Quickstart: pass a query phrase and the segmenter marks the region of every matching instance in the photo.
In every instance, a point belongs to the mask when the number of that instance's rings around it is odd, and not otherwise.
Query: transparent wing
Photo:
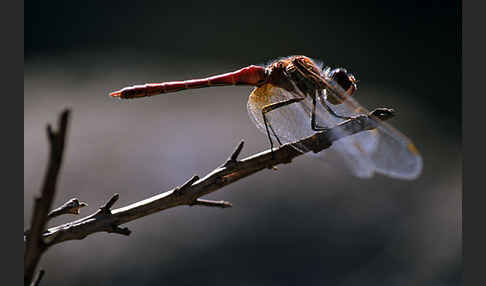
[[[336,151],[343,160],[343,161],[354,175],[361,178],[369,178],[373,176],[375,171],[375,166],[370,155],[376,148],[379,139],[375,131],[364,131],[341,139],[330,147],[330,151]]]
[[[270,126],[283,144],[296,141],[304,137],[313,135],[315,131],[311,129],[311,124],[312,98],[308,96],[305,100],[282,107],[268,112],[266,116]],[[371,160],[370,155],[376,147],[378,140],[376,131],[372,130],[358,133],[341,139],[324,152],[318,153],[317,156],[321,157],[325,154],[333,151],[337,152],[354,175],[364,178],[373,176],[375,168]],[[266,134],[266,130],[262,114],[263,107],[273,103],[285,101],[289,99],[304,96],[299,94],[295,94],[269,84],[263,86],[255,89],[250,96],[247,105],[250,117],[259,130]],[[319,101],[316,110],[316,121],[319,126],[330,128],[343,121],[343,120],[330,115],[323,107]],[[335,110],[342,115],[351,116],[358,113],[345,108]],[[295,146],[302,152],[306,151],[304,146]],[[276,137],[270,129],[271,138],[276,142]],[[315,154],[311,152],[307,154]]]
[[[375,152],[376,152],[379,140],[379,133],[375,130],[371,130],[349,135],[348,134],[333,144],[325,153],[333,152],[337,153],[349,170],[356,176],[362,178],[369,178],[373,176],[376,168],[371,156]],[[344,119],[339,118],[329,113],[323,106],[323,103],[331,107],[335,113],[342,116],[352,117],[363,113],[358,109],[352,109],[343,104],[337,105],[333,105],[325,99],[325,90],[322,96],[319,94],[318,98],[320,105],[317,106],[316,111],[316,116],[317,124],[324,127],[332,127],[344,121]],[[322,157],[323,152],[316,154]]]
[[[377,122],[376,134],[378,139],[375,147],[365,150],[374,166],[375,171],[395,178],[406,179],[414,179],[419,176],[422,170],[423,164],[422,158],[413,143],[404,135],[390,125],[376,118],[372,118]],[[364,113],[369,112],[350,96],[347,96],[345,92],[336,82],[329,78],[325,77],[323,79],[326,83],[328,87],[327,96],[334,96],[344,103],[332,108],[338,109],[342,112],[351,114]],[[354,156],[355,148],[350,148],[350,144],[343,144],[338,148],[341,148],[341,152],[345,153],[352,157]],[[360,147],[368,148],[362,144]]]
[[[271,111],[266,114],[267,119],[274,132],[270,131],[272,139],[277,142],[276,134],[281,142],[283,144],[295,141],[301,138],[309,136],[314,133],[310,127],[310,122],[308,110],[305,101],[297,102]],[[247,106],[249,116],[260,131],[266,134],[266,130],[264,120],[262,114],[262,109],[266,106],[274,103],[281,102],[294,98],[301,97],[297,94],[291,93],[281,88],[276,87],[270,84],[266,84],[254,89],[249,98]]]
[[[413,143],[404,135],[390,125],[375,118],[377,125],[376,129],[344,137],[335,143],[330,149],[323,153],[334,150],[338,153],[354,175],[364,178],[370,177],[376,172],[396,178],[405,179],[414,179],[420,175],[423,165],[422,158]],[[312,101],[310,97],[305,100],[268,112],[267,119],[282,143],[292,142],[315,133],[310,126],[310,113],[312,109]],[[266,130],[261,113],[262,108],[269,104],[282,101],[301,96],[268,84],[254,90],[250,96],[248,103],[248,111],[251,118],[259,130],[266,134]],[[323,78],[329,86],[328,96],[338,97],[343,103],[338,105],[333,105],[323,99],[338,115],[353,116],[359,114],[368,113],[368,111],[352,98],[346,95],[344,90],[330,78]],[[344,120],[331,116],[321,105],[316,107],[316,120],[318,125],[322,127],[332,127]],[[271,136],[276,139],[271,131]]]

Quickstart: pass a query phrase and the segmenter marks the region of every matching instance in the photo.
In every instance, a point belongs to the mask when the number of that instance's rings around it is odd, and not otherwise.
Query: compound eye
[[[335,81],[345,90],[348,95],[352,95],[357,88],[357,81],[355,77],[350,73],[348,73],[346,69],[342,68],[338,68],[333,70],[329,73],[329,77]]]

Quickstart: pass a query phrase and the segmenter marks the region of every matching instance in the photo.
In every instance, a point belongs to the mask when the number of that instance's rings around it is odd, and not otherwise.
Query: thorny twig
[[[316,153],[328,148],[337,140],[345,136],[376,128],[378,121],[390,119],[394,113],[392,109],[379,108],[367,115],[361,115],[346,121],[326,131],[320,132],[293,143],[286,144],[275,150],[267,150],[241,160],[237,160],[244,144],[242,140],[235,150],[229,157],[225,163],[201,179],[197,176],[194,176],[181,186],[160,194],[118,209],[111,209],[119,197],[118,194],[113,195],[109,201],[94,213],[78,220],[48,229],[42,233],[42,240],[43,250],[50,246],[69,240],[78,240],[97,232],[105,232],[129,235],[131,231],[127,228],[121,228],[120,225],[169,208],[183,205],[194,206],[194,205],[225,208],[232,206],[230,202],[199,199],[201,197],[259,171],[273,168],[279,164],[291,163],[292,159],[303,154],[292,146],[296,144]]]
[[[293,143],[303,145],[314,152],[318,152],[330,147],[333,142],[348,135],[375,128],[377,124],[376,118],[384,121],[393,115],[393,111],[389,109],[377,109],[369,115],[358,116],[324,132],[320,132],[302,139],[297,142],[284,145],[273,151],[273,157],[270,150],[239,160],[236,159],[243,147],[242,141],[225,163],[201,179],[195,176],[179,187],[127,206],[112,210],[108,212],[100,210],[89,216],[55,227],[50,228],[43,233],[44,242],[49,246],[68,240],[82,239],[91,234],[104,231],[113,232],[115,227],[133,220],[170,208],[183,205],[195,205],[228,207],[232,204],[227,202],[203,200],[199,198],[247,176],[264,169],[271,168],[279,164],[290,163],[293,158],[299,156],[303,153],[292,147]],[[125,230],[122,234],[128,234]]]

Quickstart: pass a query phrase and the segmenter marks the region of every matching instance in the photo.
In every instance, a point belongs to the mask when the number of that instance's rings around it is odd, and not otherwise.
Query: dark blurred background
[[[51,285],[195,285],[384,285],[462,285],[462,177],[460,65],[461,37],[460,3],[456,1],[290,1],[250,1],[174,2],[152,1],[53,1],[41,2],[25,1],[24,91],[24,226],[29,224],[34,194],[39,190],[47,158],[46,123],[55,121],[58,114],[66,105],[74,109],[65,159],[60,178],[56,206],[75,196],[90,204],[82,213],[92,212],[115,192],[120,193],[119,207],[137,201],[179,185],[194,174],[204,175],[225,160],[239,140],[245,139],[244,156],[264,150],[268,143],[247,117],[246,103],[251,87],[225,87],[195,90],[134,101],[115,101],[106,95],[127,85],[187,79],[231,71],[250,64],[264,64],[283,56],[303,54],[335,67],[345,67],[359,78],[358,100],[370,108],[383,106],[396,108],[398,116],[390,122],[414,140],[424,158],[424,173],[416,181],[399,181],[380,176],[367,180],[354,179],[331,153],[325,164],[310,158],[300,158],[276,171],[263,171],[213,194],[208,198],[230,200],[235,207],[226,210],[192,207],[179,207],[127,224],[134,231],[129,238],[103,233],[56,246],[48,251],[39,264],[46,270],[45,283]],[[52,221],[53,226],[71,218],[62,217]]]

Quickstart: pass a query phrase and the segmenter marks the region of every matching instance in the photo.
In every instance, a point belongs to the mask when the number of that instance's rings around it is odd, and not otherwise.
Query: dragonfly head
[[[348,72],[343,68],[337,68],[330,71],[326,70],[328,78],[329,77],[341,86],[345,91],[347,96],[352,96],[356,90],[358,81],[354,75]],[[342,103],[338,96],[327,96],[327,100],[334,105]],[[330,90],[326,90],[326,94],[330,94],[331,92]]]

